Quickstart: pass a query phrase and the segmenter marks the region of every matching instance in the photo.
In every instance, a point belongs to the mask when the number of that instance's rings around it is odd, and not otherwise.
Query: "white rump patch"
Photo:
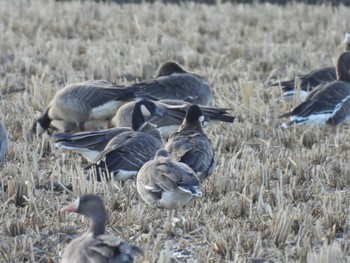
[[[203,115],[199,117],[199,120],[202,124],[204,121],[204,116]]]
[[[313,114],[307,117],[294,116],[289,120],[297,122],[295,124],[295,125],[302,124],[302,123],[313,124],[322,125],[326,125],[326,121],[333,115],[330,113],[321,113],[319,114]]]
[[[59,142],[55,144],[55,146],[60,148],[70,150],[76,153],[80,154],[90,162],[95,162],[96,159],[100,152],[99,151],[89,150],[84,148],[72,147],[71,147],[64,145],[64,142]]]
[[[152,115],[151,114],[150,112],[145,105],[141,105],[141,107],[140,108],[143,115],[143,116],[147,117]]]
[[[114,172],[113,175],[114,180],[125,180],[132,179],[136,176],[138,171],[121,170],[118,170],[118,172]]]
[[[288,91],[283,93],[283,99],[288,102],[293,100],[294,98],[295,97],[299,97],[301,101],[304,101],[308,94],[309,93],[303,90],[291,90],[293,91]]]

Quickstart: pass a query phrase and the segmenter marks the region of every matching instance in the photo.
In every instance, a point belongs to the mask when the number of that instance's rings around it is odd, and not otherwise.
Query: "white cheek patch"
[[[43,128],[39,122],[37,122],[36,125],[36,133],[39,137],[41,135],[45,132],[45,128],[44,130]]]
[[[151,113],[150,112],[145,105],[141,105],[141,111],[144,117],[145,116],[146,117],[151,116]]]
[[[199,117],[199,122],[203,123],[204,121],[204,116],[203,115]]]
[[[347,32],[345,35],[344,43],[349,43],[350,41],[350,32]]]

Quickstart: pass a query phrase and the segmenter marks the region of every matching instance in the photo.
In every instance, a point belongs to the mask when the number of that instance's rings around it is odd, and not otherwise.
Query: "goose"
[[[96,161],[85,168],[86,170],[91,169],[96,172],[96,178],[99,182],[103,174],[106,179],[125,180],[134,178],[143,164],[154,157],[157,150],[163,147],[163,142],[160,134],[155,125],[145,122],[145,116],[156,115],[162,115],[158,110],[154,102],[141,100],[136,103],[132,115],[132,131],[122,133],[116,136],[109,142],[101,153],[97,156]]]
[[[154,159],[147,162],[142,166],[138,173],[136,178],[137,184],[137,190],[142,199],[149,205],[156,208],[167,209],[174,209],[182,207],[192,200],[195,197],[201,197],[202,193],[200,189],[200,183],[196,174],[189,166],[184,163],[174,161],[165,149],[158,150]]]
[[[300,98],[304,100],[310,91],[311,91],[315,88],[320,84],[324,82],[328,82],[333,81],[337,79],[336,71],[336,67],[322,67],[324,68],[319,68],[312,71],[306,74],[302,74],[297,76],[300,82],[300,90],[299,92]],[[295,88],[296,84],[295,79],[285,81],[272,83],[271,86],[281,86],[283,93],[283,98],[287,101],[291,100],[296,94]],[[344,51],[350,51],[350,32],[346,32],[343,43],[344,47]]]
[[[119,238],[105,233],[107,218],[107,213],[105,207],[101,198],[95,195],[87,194],[76,199],[74,203],[64,206],[60,211],[77,213],[88,217],[90,221],[88,230],[84,234],[70,242],[66,247],[64,251],[61,263],[85,263],[87,262],[94,263],[121,262],[128,263],[134,262],[136,257],[143,255],[142,249],[137,246],[128,244],[127,242]]]
[[[163,138],[166,139],[172,134],[177,131],[183,120],[186,114],[186,110],[191,104],[187,102],[178,100],[162,100],[158,101],[153,101],[163,116],[151,116],[145,119],[148,122],[157,125],[158,130],[161,132]],[[220,121],[232,123],[236,117],[229,115],[228,109],[209,106],[199,106],[203,113],[204,119],[204,125],[205,127],[212,123],[216,121]],[[131,127],[131,119],[130,117],[136,101],[132,101],[127,103],[120,107],[115,115],[111,121],[112,126],[119,127]]]
[[[160,65],[157,71],[156,77],[153,79],[137,83],[126,88],[135,93],[137,97],[154,100],[168,99],[183,100],[202,105],[210,105],[212,102],[212,90],[208,83],[201,77],[187,71],[180,65],[176,62],[172,61],[166,61]]]
[[[176,161],[182,162],[188,165],[198,176],[201,183],[211,175],[216,165],[216,157],[211,142],[204,132],[202,127],[202,123],[204,119],[201,109],[198,105],[191,105],[188,109],[185,117],[177,132],[170,136],[164,147],[164,149],[168,151],[170,155]]]
[[[84,82],[73,84],[67,86],[57,92],[43,115],[34,122],[31,131],[33,134],[40,135],[46,131],[49,127],[52,120],[61,120],[68,123],[76,123],[80,131],[85,131],[84,122],[91,120],[102,120],[107,119],[113,116],[117,110],[122,104],[135,98],[135,94],[125,88],[112,86],[112,84],[104,80],[93,80]]]
[[[280,116],[280,118],[286,117],[290,117],[290,122],[282,124],[282,127],[286,128],[303,123],[325,125],[337,125],[349,120],[350,116],[350,52],[343,52],[339,57],[337,63],[337,80],[327,83],[321,84],[309,94],[305,100],[291,111]]]
[[[6,156],[8,152],[9,148],[9,140],[7,131],[5,127],[1,121],[0,122],[0,167],[5,162]]]
[[[114,128],[102,130],[73,133],[57,133],[53,134],[53,139],[54,137],[56,147],[72,151],[80,154],[86,159],[90,162],[94,162],[99,154],[102,152],[111,139],[120,134],[124,132],[131,131],[131,128],[125,127],[118,128]]]

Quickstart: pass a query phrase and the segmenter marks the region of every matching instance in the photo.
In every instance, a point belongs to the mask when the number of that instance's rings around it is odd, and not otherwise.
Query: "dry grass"
[[[349,30],[349,8],[333,8],[322,6],[288,5],[284,8],[268,4],[252,6],[223,4],[212,6],[190,4],[182,5],[145,4],[120,6],[85,2],[62,3],[39,1],[0,1],[0,82],[1,102],[0,119],[5,123],[11,136],[11,149],[5,165],[1,171],[1,183],[8,186],[8,192],[2,187],[0,214],[0,262],[58,262],[63,249],[70,240],[85,229],[86,221],[80,217],[60,213],[59,208],[81,194],[94,192],[102,195],[110,213],[108,231],[142,247],[146,256],[139,262],[245,262],[249,259],[264,258],[279,262],[346,262],[350,260],[350,203],[349,126],[343,126],[336,130],[298,127],[290,130],[282,130],[277,116],[293,106],[282,101],[279,88],[268,88],[267,83],[272,79],[291,77],[296,73],[332,64],[341,50],[339,46],[345,32]],[[232,108],[238,120],[232,125],[218,124],[208,132],[218,155],[218,164],[215,173],[203,187],[204,197],[192,203],[179,212],[179,222],[167,222],[166,212],[148,208],[138,197],[133,183],[129,182],[123,187],[86,181],[81,157],[55,149],[48,135],[29,143],[25,135],[37,113],[43,111],[55,92],[66,84],[88,79],[104,78],[120,84],[126,83],[129,75],[151,78],[158,64],[169,59],[176,60],[207,79],[214,89],[216,105]],[[56,180],[71,186],[73,190],[57,191]]]

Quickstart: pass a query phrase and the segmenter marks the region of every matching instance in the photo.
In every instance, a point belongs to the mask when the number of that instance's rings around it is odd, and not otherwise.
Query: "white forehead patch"
[[[149,111],[145,105],[141,105],[141,111],[144,117],[145,116],[146,117],[151,115],[150,111]]]
[[[74,206],[76,210],[78,210],[80,203],[80,198],[77,198],[74,203]]]
[[[204,121],[204,116],[203,115],[199,117],[199,120],[202,124]]]

